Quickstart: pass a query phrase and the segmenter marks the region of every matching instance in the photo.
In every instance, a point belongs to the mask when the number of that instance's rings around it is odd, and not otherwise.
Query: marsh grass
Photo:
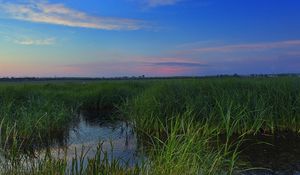
[[[155,174],[163,173],[161,174],[232,174],[241,170],[244,163],[239,160],[240,146],[250,135],[279,134],[288,130],[299,134],[299,107],[300,83],[299,79],[291,78],[265,79],[230,79],[209,79],[200,81],[196,80],[161,82],[154,86],[146,90],[127,105],[130,112],[128,115],[135,124],[143,140],[158,150],[150,153],[152,164]],[[188,125],[186,127],[180,126],[175,123],[183,123]],[[195,143],[192,147],[189,143]]]
[[[48,84],[0,85],[1,144],[2,153],[10,161],[12,166],[18,170],[22,157],[21,151],[24,147],[25,141],[31,145],[41,138],[49,138],[55,133],[61,133],[66,129],[67,131],[73,115],[79,109],[104,111],[108,110],[115,111],[122,120],[129,120],[134,124],[139,142],[143,147],[148,160],[144,164],[133,168],[120,165],[119,159],[100,159],[98,155],[89,160],[87,166],[82,166],[84,153],[79,153],[73,161],[71,170],[67,170],[66,160],[47,157],[37,165],[27,171],[33,174],[62,174],[66,173],[75,174],[223,174],[233,174],[240,171],[243,167],[243,162],[239,161],[240,147],[249,136],[267,134],[272,135],[287,131],[300,134],[300,78],[282,78],[253,78],[191,79],[107,82],[82,84],[78,83],[54,84]],[[9,173],[14,173],[12,168],[7,168]]]

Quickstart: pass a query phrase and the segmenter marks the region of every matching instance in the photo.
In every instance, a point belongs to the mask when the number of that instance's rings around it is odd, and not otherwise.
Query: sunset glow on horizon
[[[247,74],[300,73],[300,1],[290,0],[283,1],[279,0],[270,1],[252,0],[237,1],[217,0],[93,0],[86,1],[80,0],[69,1],[65,0],[0,0],[0,77],[24,77],[28,76],[41,77],[105,77],[128,76],[193,76],[227,74]]]

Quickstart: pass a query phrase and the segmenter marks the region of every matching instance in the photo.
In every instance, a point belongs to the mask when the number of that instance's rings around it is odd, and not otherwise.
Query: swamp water
[[[257,167],[255,168],[251,168],[247,171],[242,172],[241,174],[246,175],[300,175],[300,136],[294,133],[288,132],[281,132],[274,135],[276,136],[266,135],[256,136],[247,138],[241,146],[240,150],[242,151],[240,155],[240,160],[247,162],[247,167]]]
[[[87,159],[95,156],[99,143],[102,144],[102,150],[107,152],[109,161],[113,158],[119,160],[121,165],[132,166],[139,164],[146,159],[140,152],[137,136],[131,124],[125,121],[115,120],[107,120],[107,114],[103,114],[98,112],[84,112],[82,111],[69,126],[66,126],[66,132],[50,140],[47,144],[50,149],[51,154],[55,157],[61,157],[61,155],[66,154],[68,162],[75,156],[75,149],[79,156],[82,149],[87,153],[84,162],[85,160],[84,166],[87,162]],[[280,133],[280,136],[267,136],[267,135],[248,138],[246,140],[241,146],[240,160],[244,165],[244,171],[238,171],[238,175],[300,175],[300,136],[290,133]],[[46,152],[42,149],[38,148],[40,153]],[[65,153],[61,150],[67,150],[67,153]]]
[[[85,155],[84,160],[84,166],[86,166],[88,158],[92,158],[97,154],[98,146],[101,145],[101,150],[106,153],[109,161],[113,159],[117,160],[121,165],[127,166],[131,167],[141,163],[144,157],[140,154],[136,135],[131,124],[125,121],[115,120],[107,120],[107,114],[102,114],[98,112],[84,112],[82,111],[68,127],[66,125],[67,131],[57,136],[57,135],[48,142],[46,148],[37,148],[37,154],[45,155],[46,150],[51,153],[51,155],[57,158],[64,158],[65,156],[70,163],[75,156],[75,151],[79,157],[82,151]]]

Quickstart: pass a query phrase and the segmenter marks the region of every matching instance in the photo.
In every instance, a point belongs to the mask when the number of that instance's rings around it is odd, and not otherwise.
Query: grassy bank
[[[98,172],[104,174],[115,172],[127,174],[231,174],[239,172],[243,167],[239,159],[239,147],[248,136],[255,135],[275,135],[285,131],[300,133],[300,78],[226,78],[159,80],[121,81],[108,81],[87,83],[33,84],[0,84],[0,93],[1,144],[2,150],[11,161],[15,169],[21,166],[18,157],[21,153],[20,148],[24,148],[25,142],[27,146],[34,144],[39,140],[44,140],[48,138],[52,138],[54,134],[60,134],[67,129],[78,109],[106,111],[112,111],[118,114],[113,116],[133,122],[138,135],[139,143],[144,146],[144,151],[148,158],[146,163],[138,168],[122,167],[117,163],[113,164],[108,163],[104,165],[97,160],[97,156],[91,160],[92,165],[77,174],[86,174]],[[52,160],[50,156],[43,160],[39,169],[47,170],[53,174],[59,174],[68,171],[64,160]],[[60,172],[55,172],[49,171],[57,165],[60,165]],[[34,168],[28,172],[38,170]]]

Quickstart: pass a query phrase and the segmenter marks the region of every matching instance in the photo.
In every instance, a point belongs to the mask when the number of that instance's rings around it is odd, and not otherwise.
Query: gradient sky
[[[42,77],[65,76],[104,77],[145,75],[150,76],[192,76],[197,75],[271,73],[300,73],[300,1],[296,0],[59,0],[0,0],[0,77],[11,76],[37,76]]]

